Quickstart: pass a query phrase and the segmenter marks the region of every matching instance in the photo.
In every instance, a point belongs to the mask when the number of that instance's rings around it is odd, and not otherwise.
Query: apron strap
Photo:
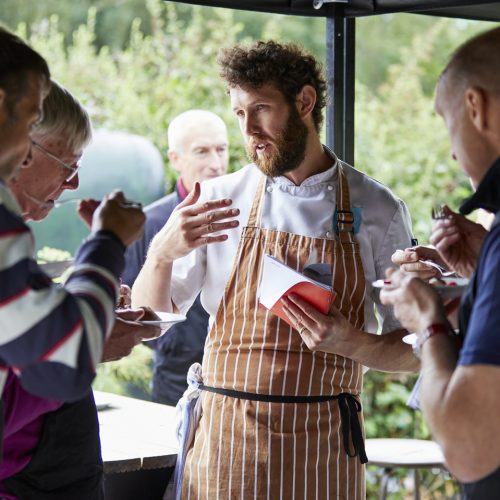
[[[247,224],[248,227],[260,227],[261,223],[261,219],[264,197],[266,186],[267,177],[263,173],[260,179],[258,185],[249,216]]]
[[[337,224],[335,229],[336,233],[339,237],[341,242],[352,243],[354,232],[353,228],[354,222],[354,215],[351,209],[350,196],[347,179],[343,168],[341,162],[337,159],[337,171],[338,179],[336,211],[337,217]]]

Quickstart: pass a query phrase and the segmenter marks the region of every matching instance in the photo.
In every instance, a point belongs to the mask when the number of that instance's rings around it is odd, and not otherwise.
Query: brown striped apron
[[[182,499],[365,499],[364,467],[360,460],[364,455],[360,423],[361,418],[359,400],[363,379],[362,368],[358,363],[338,355],[309,350],[296,330],[268,311],[259,307],[258,288],[263,257],[267,252],[300,272],[309,263],[327,263],[332,266],[333,286],[337,293],[335,304],[352,324],[361,329],[364,325],[364,304],[365,282],[358,244],[353,233],[348,184],[340,162],[338,162],[337,239],[321,239],[261,228],[260,220],[267,178],[262,177],[253,204],[247,225],[243,230],[233,268],[212,328],[207,338],[203,363],[202,412],[192,448],[187,452],[182,487]],[[357,424],[358,438],[353,434]]]

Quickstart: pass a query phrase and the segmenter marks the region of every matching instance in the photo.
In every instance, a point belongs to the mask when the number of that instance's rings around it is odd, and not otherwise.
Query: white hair
[[[65,88],[52,79],[50,91],[43,103],[43,119],[34,127],[32,135],[37,141],[42,141],[46,137],[51,137],[55,136],[64,141],[66,146],[73,152],[80,151],[86,147],[90,141],[92,136],[92,130],[90,118],[87,112],[78,100]]]
[[[193,128],[211,129],[217,127],[225,131],[226,133],[226,126],[224,122],[219,116],[212,112],[206,110],[196,109],[191,109],[176,116],[170,123],[168,129],[168,139],[169,151],[182,152],[184,140],[188,134],[190,134]]]

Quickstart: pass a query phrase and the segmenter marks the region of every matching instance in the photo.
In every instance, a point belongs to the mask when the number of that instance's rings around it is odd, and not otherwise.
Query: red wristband
[[[428,326],[424,331],[417,339],[414,346],[414,353],[418,356],[420,356],[421,350],[424,343],[430,338],[437,335],[445,335],[451,337],[455,335],[453,331],[448,324],[436,323]]]

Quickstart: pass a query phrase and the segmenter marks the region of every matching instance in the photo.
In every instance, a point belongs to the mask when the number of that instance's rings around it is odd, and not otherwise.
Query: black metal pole
[[[326,18],[326,68],[329,98],[326,116],[326,144],[333,149],[338,157],[350,164],[354,165],[354,105],[355,65],[355,19],[342,16],[335,16]]]

